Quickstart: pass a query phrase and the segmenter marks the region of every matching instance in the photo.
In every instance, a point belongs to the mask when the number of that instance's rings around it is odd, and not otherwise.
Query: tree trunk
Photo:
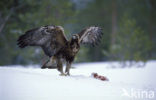
[[[112,0],[112,28],[111,41],[111,45],[114,45],[116,40],[115,36],[117,31],[117,7],[116,0]]]
[[[156,1],[154,0],[149,0],[150,8],[150,13],[148,26],[149,32],[149,36],[152,43],[155,43],[155,35],[156,37],[155,32],[155,27],[156,29],[155,24],[156,22],[154,22],[156,17],[155,8],[156,10],[155,4],[156,6]],[[149,56],[152,57],[153,53],[155,54],[156,46],[154,45],[153,44],[154,47],[152,48],[154,49],[149,52]]]
[[[150,11],[149,24],[149,34],[151,35],[149,35],[151,40],[153,40],[153,26],[154,12],[154,6],[155,0],[151,0],[149,1],[150,3]]]

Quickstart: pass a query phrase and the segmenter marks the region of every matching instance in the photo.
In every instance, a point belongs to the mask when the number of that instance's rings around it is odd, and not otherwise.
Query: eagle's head
[[[78,40],[79,42],[79,36],[74,34],[73,36],[72,34],[71,43],[70,41],[70,46],[72,50],[74,53],[78,52],[78,51],[80,47]]]
[[[72,40],[77,41],[79,40],[79,36],[77,34],[73,34],[75,35],[72,35]]]

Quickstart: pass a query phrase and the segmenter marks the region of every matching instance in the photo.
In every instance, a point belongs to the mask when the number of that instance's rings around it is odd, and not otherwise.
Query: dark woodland
[[[88,45],[82,45],[74,61],[75,63],[84,62],[119,61],[143,61],[152,60],[156,59],[156,0],[0,0],[0,56],[0,65],[15,65],[20,64],[24,65],[31,64],[42,64],[48,59],[41,47],[26,47],[22,49],[18,47],[17,42],[18,37],[22,35],[30,29],[37,27],[48,25],[52,25],[61,26],[64,28],[65,34],[68,40],[70,40],[73,34],[79,33],[83,29],[90,26],[97,26],[102,28],[103,36],[102,34],[101,42],[95,47]]]

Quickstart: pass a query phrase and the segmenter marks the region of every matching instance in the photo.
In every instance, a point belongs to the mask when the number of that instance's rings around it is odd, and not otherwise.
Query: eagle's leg
[[[55,66],[56,57],[54,56],[52,56],[47,64],[49,64],[48,67],[50,69],[57,68],[57,66]]]
[[[66,64],[66,70],[65,71],[66,75],[70,75],[70,70],[71,64],[72,63],[68,62]]]
[[[51,59],[52,64],[54,64],[56,58],[54,57],[56,56],[52,56]]]
[[[64,76],[65,75],[63,71],[63,65],[60,59],[57,59],[57,64],[58,72],[59,70],[61,74],[59,75]]]

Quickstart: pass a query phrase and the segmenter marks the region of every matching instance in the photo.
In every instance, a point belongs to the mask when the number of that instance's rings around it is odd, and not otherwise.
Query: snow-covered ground
[[[105,62],[95,63],[90,63],[78,64],[72,65],[76,68],[71,69],[71,76],[59,76],[59,72],[55,69],[47,69],[33,68],[33,66],[26,67],[18,66],[0,67],[0,100],[156,100],[156,61],[149,61],[144,68],[138,68],[134,67],[128,68],[109,68],[113,65],[118,66],[118,63]],[[91,72],[95,72],[101,75],[106,76],[110,81],[102,81],[91,77]]]

